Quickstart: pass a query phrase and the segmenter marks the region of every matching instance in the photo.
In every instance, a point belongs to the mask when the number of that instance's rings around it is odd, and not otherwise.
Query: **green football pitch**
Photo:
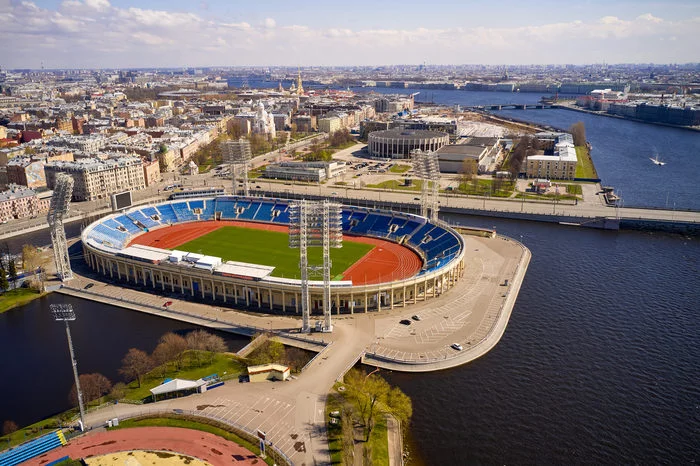
[[[226,226],[181,245],[176,248],[178,250],[220,257],[225,261],[229,260],[271,266],[276,267],[271,276],[300,279],[299,262],[299,250],[288,248],[288,233],[277,232],[239,227]],[[373,245],[343,240],[343,247],[330,250],[332,264],[331,275],[332,279],[340,279],[343,272],[374,248]],[[310,265],[322,265],[322,250],[318,247],[309,248],[308,260]],[[320,278],[310,277],[315,280]]]

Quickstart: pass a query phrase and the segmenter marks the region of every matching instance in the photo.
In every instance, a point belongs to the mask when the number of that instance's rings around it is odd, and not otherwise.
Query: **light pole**
[[[86,427],[85,420],[85,413],[82,394],[80,386],[77,365],[77,361],[75,357],[69,326],[69,321],[74,321],[76,318],[72,305],[68,304],[51,304],[50,309],[55,321],[61,321],[65,322],[65,326],[73,371],[75,381],[80,413],[80,427],[81,431],[84,431]]]

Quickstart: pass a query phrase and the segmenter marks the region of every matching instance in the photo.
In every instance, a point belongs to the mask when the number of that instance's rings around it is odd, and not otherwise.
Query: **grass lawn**
[[[590,178],[594,179],[598,177],[597,173],[589,154],[587,148],[584,146],[578,146],[575,148],[576,152],[578,161],[575,175],[577,179],[578,178]]]
[[[569,194],[577,195],[581,195],[583,194],[581,185],[576,184],[569,184],[564,186],[566,186],[566,192]]]
[[[247,449],[258,456],[260,452],[258,445],[252,443],[240,437],[234,433],[212,425],[187,419],[163,417],[158,418],[130,419],[120,421],[119,426],[111,428],[114,429],[119,429],[137,427],[175,427],[201,431],[213,434],[235,443]],[[265,462],[270,465],[274,464],[274,461],[269,455]]]
[[[17,289],[7,291],[0,296],[0,313],[4,312],[27,303],[42,296],[42,293],[30,288],[19,288]]]
[[[404,185],[403,181],[397,180],[390,180],[375,184],[369,184],[365,187],[371,188],[390,189],[412,191],[421,191],[422,181],[420,180],[413,180],[412,185],[408,186]]]
[[[344,403],[342,397],[332,391],[329,395],[326,401],[326,415],[328,442],[331,459],[331,464],[337,465],[342,464],[342,431],[341,420],[338,418],[338,423],[332,424],[330,422],[330,413],[334,411],[342,411]]]
[[[377,414],[376,423],[370,435],[370,442],[372,450],[372,465],[389,465],[388,441],[387,430],[387,423],[386,419],[382,414]]]
[[[474,181],[466,183],[461,183],[457,189],[457,192],[469,195],[489,195],[493,197],[509,197],[513,192],[515,184],[512,180],[500,180],[501,185],[500,189],[495,189],[496,184],[493,179],[485,179],[477,178],[475,184]]]
[[[193,351],[186,351],[181,371],[177,371],[174,362],[165,363],[165,368],[160,367],[153,370],[143,377],[141,387],[138,387],[138,383],[135,380],[128,384],[124,398],[130,400],[142,400],[152,395],[149,390],[163,383],[165,378],[178,378],[190,380],[194,380],[217,373],[221,378],[225,375],[237,375],[245,372],[245,365],[228,355],[220,353],[215,354],[212,362],[209,364],[209,357],[208,353],[201,355],[202,366],[195,366],[194,355]]]
[[[411,169],[411,165],[407,165],[395,164],[389,169],[389,172],[394,173],[398,173],[398,174],[407,172]]]
[[[11,434],[0,437],[0,451],[20,444],[50,432],[57,429],[61,422],[58,416],[46,419],[45,419],[20,429]]]
[[[300,279],[299,264],[299,251],[288,247],[288,234],[286,233],[227,226],[177,247],[178,250],[211,255],[227,260],[274,266],[273,276]],[[341,249],[331,249],[332,268],[331,277],[337,277],[371,250],[375,246],[345,240]],[[322,248],[315,247],[309,249],[309,264],[322,264]]]

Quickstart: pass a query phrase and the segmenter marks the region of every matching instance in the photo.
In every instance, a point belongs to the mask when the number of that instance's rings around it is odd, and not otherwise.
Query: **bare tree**
[[[112,385],[110,381],[104,375],[97,373],[91,374],[83,374],[79,376],[80,383],[84,401],[87,403],[98,399],[102,396],[110,392]],[[78,404],[76,385],[74,383],[69,394],[69,400],[74,405]]]
[[[211,364],[216,353],[222,353],[227,352],[228,348],[223,338],[214,334],[208,333],[205,342],[204,349],[209,352],[210,360],[210,364]]]
[[[122,367],[119,369],[119,373],[131,380],[132,379],[136,379],[139,387],[141,387],[141,377],[145,374],[153,367],[153,359],[145,352],[136,348],[130,348],[122,360]]]
[[[8,435],[18,430],[18,426],[14,421],[10,420],[6,420],[3,422],[2,433],[4,435]]]
[[[586,142],[586,137],[585,126],[583,122],[577,122],[572,125],[569,130],[573,137],[575,146],[585,146]]]
[[[177,370],[181,370],[183,352],[187,349],[187,343],[184,337],[171,332],[163,335],[154,351],[152,356],[157,364],[161,365],[171,361],[175,361]]]

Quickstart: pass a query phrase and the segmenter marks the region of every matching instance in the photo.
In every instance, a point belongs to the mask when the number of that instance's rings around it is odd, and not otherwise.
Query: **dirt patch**
[[[214,408],[223,407],[226,405],[213,405],[206,404],[202,405],[199,405],[195,408],[199,411],[201,411],[207,408]]]

